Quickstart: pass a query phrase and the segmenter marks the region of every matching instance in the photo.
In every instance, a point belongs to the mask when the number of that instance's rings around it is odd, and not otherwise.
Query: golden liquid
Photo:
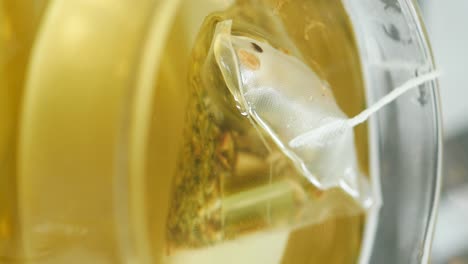
[[[163,154],[166,148],[170,155],[154,155],[160,159],[155,165],[173,175],[166,234],[168,263],[216,263],[217,251],[223,243],[246,237],[262,236],[267,232],[275,233],[282,229],[270,229],[275,226],[287,226],[291,221],[291,211],[298,207],[297,194],[286,182],[296,182],[304,186],[299,175],[277,149],[268,150],[263,143],[261,137],[236,110],[223,84],[215,80],[211,84],[217,89],[213,92],[202,80],[203,60],[212,35],[206,32],[214,28],[191,26],[192,30],[202,31],[193,45],[178,45],[194,39],[181,37],[181,32],[187,31],[185,11],[192,7],[188,0],[183,5],[171,32],[159,78],[155,103],[154,120],[161,126],[170,127],[174,131],[165,131],[163,139],[153,139],[160,142],[158,151]],[[248,21],[268,32],[276,30],[256,11],[263,9],[281,20],[290,39],[303,56],[303,60],[324,80],[330,84],[339,105],[349,117],[363,111],[365,100],[359,57],[350,22],[340,0],[292,1],[238,1],[227,10],[214,15],[241,21]],[[355,263],[359,255],[364,222],[363,214],[334,218],[309,225],[305,222],[290,231],[286,243],[282,247],[281,263]],[[363,173],[368,173],[367,130],[364,125],[355,130],[357,149],[360,167]],[[270,192],[276,188],[283,193],[272,199],[239,209],[235,204]],[[312,187],[304,190],[307,196],[320,200],[332,195],[333,190],[324,194]],[[233,263],[245,261],[245,256],[240,256],[228,246],[218,251],[228,252]],[[266,250],[261,251],[260,248],[248,263],[260,263],[262,256],[271,253]],[[212,257],[196,259],[197,251]],[[190,252],[187,258],[178,257],[179,252]],[[208,2],[199,1],[196,5],[209,6]],[[220,75],[213,66],[211,76]],[[283,164],[281,168],[272,168],[270,164]],[[282,41],[273,39],[280,49]],[[179,107],[170,106],[170,102],[175,102]],[[174,152],[174,146],[178,146],[178,152]],[[166,117],[169,109],[171,118]],[[271,171],[276,173],[272,180]],[[222,122],[217,115],[222,115]]]
[[[278,158],[288,171],[276,181],[264,176],[270,169],[271,155],[260,142],[257,134],[242,134],[243,129],[235,126],[245,124],[233,109],[223,109],[233,119],[222,126],[211,121],[210,112],[196,110],[205,87],[189,78],[197,75],[195,47],[203,19],[216,11],[232,10],[233,3],[244,16],[253,19],[257,5],[281,19],[291,40],[303,56],[304,61],[323,79],[329,83],[341,108],[350,116],[358,113],[365,105],[363,85],[357,50],[349,20],[339,0],[266,0],[262,1],[200,0],[184,0],[170,32],[157,76],[148,145],[146,175],[147,208],[150,238],[149,245],[156,258],[155,263],[160,263],[159,255],[164,254],[167,263],[259,263],[275,251],[280,252],[278,263],[355,263],[359,254],[364,221],[362,215],[332,219],[316,224],[297,227],[288,230],[269,228],[289,226],[283,222],[291,217],[291,209],[297,206],[293,192],[286,192],[275,201],[261,202],[228,215],[217,216],[217,210],[205,211],[209,218],[196,216],[173,220],[195,210],[181,208],[174,203],[195,205],[208,210],[210,203],[223,199],[225,205],[235,205],[239,199],[254,197],[275,187],[284,190],[283,179],[301,181],[282,156]],[[23,219],[25,223],[31,223],[21,237],[17,205],[17,140],[19,119],[27,69],[45,1],[10,0],[0,2],[0,263],[23,263],[28,261],[21,255],[21,244],[26,242],[36,263],[115,263],[123,258],[116,242],[118,235],[113,209],[125,205],[113,203],[113,173],[111,133],[117,130],[113,117],[121,112],[103,106],[109,94],[133,81],[130,71],[134,65],[123,63],[114,76],[114,71],[103,71],[112,81],[121,77],[120,82],[105,82],[100,79],[83,79],[74,87],[73,76],[64,75],[57,86],[71,87],[69,91],[82,91],[82,95],[92,102],[96,91],[103,91],[97,103],[92,105],[82,101],[61,106],[60,100],[54,101],[56,105],[77,115],[85,111],[101,113],[104,107],[109,115],[70,117],[66,111],[61,115],[60,109],[45,109],[58,115],[43,116],[47,122],[59,122],[69,134],[55,131],[55,127],[45,130],[51,132],[39,134],[36,143],[44,148],[46,163],[37,161],[44,173],[35,174],[32,166],[25,182],[32,190],[26,198],[23,210],[30,210],[30,219]],[[84,48],[97,47],[95,54],[105,53],[107,59],[122,56],[124,62],[138,46],[133,38],[112,47],[101,47],[99,42],[88,46],[79,46],[77,55]],[[362,172],[367,173],[367,129],[363,126],[356,129],[356,145]],[[174,196],[181,181],[196,174],[207,176],[204,181],[187,187],[200,193],[202,202],[193,198],[195,194]],[[34,225],[50,222],[58,224],[52,235],[32,232]],[[130,28],[119,26],[118,32],[102,30],[114,37],[134,33],[131,23],[123,22]],[[272,251],[270,233],[285,240]],[[274,31],[274,26],[259,18],[250,20]],[[190,227],[178,236],[170,235],[174,227]],[[100,70],[114,67],[96,59],[96,69]],[[225,229],[220,229],[218,217],[229,219]],[[231,241],[245,241],[246,247],[231,247]],[[231,181],[220,181],[224,174],[236,175]],[[311,188],[307,195],[327,196]],[[55,157],[63,157],[67,162],[54,163]],[[114,57],[103,51],[110,49],[118,52]],[[135,21],[141,10],[136,8],[132,14]],[[80,136],[93,138],[83,144]],[[276,214],[267,213],[268,208],[278,209]],[[78,229],[70,229],[62,224],[76,225]],[[52,144],[57,138],[64,145]],[[194,135],[193,123],[200,133]],[[253,254],[246,260],[249,247]],[[87,60],[86,56],[77,56],[73,58]],[[188,255],[178,254],[188,249]],[[54,71],[59,71],[61,67],[55,65]],[[227,246],[219,250],[225,241]],[[43,89],[55,87],[44,85]],[[135,25],[138,30],[143,25]],[[55,179],[65,179],[63,183]],[[197,252],[205,254],[201,258]],[[120,94],[110,98],[119,98]]]
[[[14,263],[20,254],[18,217],[17,208],[17,192],[16,163],[18,123],[28,60],[41,16],[46,1],[37,1],[33,6],[30,1],[17,0],[13,1],[0,1],[0,263]]]
[[[134,81],[147,27],[147,21],[150,14],[159,17],[156,1],[96,1],[50,1],[42,19],[35,18],[32,13],[41,6],[41,1],[23,0],[1,1],[11,23],[13,31],[12,42],[5,42],[12,50],[8,52],[0,51],[1,55],[14,55],[12,61],[3,68],[7,73],[0,81],[19,79],[14,85],[0,86],[1,91],[15,92],[19,96],[5,99],[17,113],[11,116],[15,124],[8,132],[18,138],[8,139],[7,157],[13,159],[10,163],[14,173],[5,175],[2,166],[0,171],[2,203],[0,207],[3,214],[3,195],[6,195],[6,208],[9,232],[0,235],[6,244],[5,248],[1,245],[0,263],[123,263],[126,256],[125,247],[120,247],[119,232],[128,228],[125,224],[117,224],[120,219],[115,211],[124,211],[127,207],[114,199],[121,193],[114,190],[117,174],[124,171],[122,159],[116,161],[116,153],[120,146],[117,141],[122,125],[124,103],[131,91],[135,90]],[[36,36],[29,29],[40,28]],[[22,40],[26,34],[29,42]],[[4,179],[13,179],[8,181],[3,185]],[[2,125],[4,117],[0,116]]]

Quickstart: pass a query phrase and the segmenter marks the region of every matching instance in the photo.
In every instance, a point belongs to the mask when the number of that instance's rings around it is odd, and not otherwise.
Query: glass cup
[[[165,92],[178,99],[187,96],[176,89],[160,89],[158,83],[165,82],[177,87],[184,79],[183,69],[201,23],[208,14],[228,8],[234,1],[228,0],[191,1],[187,0],[101,1],[88,0],[40,1],[41,8],[36,8],[27,0],[18,1],[15,7],[7,0],[3,0],[5,8],[0,10],[2,31],[0,47],[5,47],[1,59],[11,55],[19,65],[15,69],[15,74],[0,73],[5,85],[0,86],[0,94],[7,94],[0,102],[10,102],[6,111],[0,113],[4,126],[0,127],[0,157],[8,166],[0,167],[0,180],[8,189],[0,189],[0,261],[33,261],[37,263],[161,263],[164,259],[165,220],[170,197],[168,177],[154,177],[172,173],[174,167],[161,165],[175,163],[179,139],[171,136],[163,126],[180,129],[183,124],[171,121],[184,115],[182,101],[165,102],[157,99]],[[437,82],[430,82],[410,92],[372,117],[369,123],[371,174],[382,194],[383,207],[368,214],[360,263],[424,263],[428,260],[438,198],[440,176],[441,138]],[[368,104],[374,102],[405,81],[434,69],[431,53],[415,2],[408,0],[342,0],[350,17],[360,53]],[[30,11],[41,23],[25,22]],[[172,113],[161,119],[155,118],[156,113]],[[182,60],[169,58],[166,53],[177,54]],[[22,51],[22,57],[14,57],[15,51]],[[21,91],[15,95],[5,91]],[[178,34],[170,34],[170,30],[177,30]]]
[[[381,111],[370,121],[371,143],[372,175],[379,175],[383,199],[383,205],[375,219],[374,226],[368,226],[376,234],[372,249],[362,255],[372,263],[428,263],[429,259],[439,196],[441,177],[442,133],[438,89],[438,82],[427,83],[412,91]],[[417,2],[409,0],[376,1],[366,0],[364,1],[343,1],[348,5],[360,46],[366,75],[368,102],[371,103],[386,94],[404,80],[417,76],[434,68],[432,53],[421,18]]]

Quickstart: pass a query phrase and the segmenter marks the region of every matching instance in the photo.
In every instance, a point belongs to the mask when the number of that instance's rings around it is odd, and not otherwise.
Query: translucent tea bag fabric
[[[334,131],[329,130],[326,137],[321,137],[291,148],[289,142],[307,132],[327,125],[345,122],[348,118],[338,106],[331,90],[308,66],[298,59],[280,50],[276,49],[267,43],[243,36],[235,36],[231,34],[231,20],[218,23],[214,39],[214,51],[217,63],[230,90],[238,104],[239,109],[252,118],[255,123],[268,134],[283,152],[292,160],[296,167],[312,184],[323,190],[338,187],[353,197],[364,208],[369,208],[374,200],[368,180],[359,172],[354,141],[354,134],[352,129],[338,130],[339,136],[333,136]]]
[[[275,48],[268,43],[244,36],[236,36],[231,33],[232,21],[218,22],[213,41],[214,55],[228,87],[235,99],[240,110],[252,119],[254,123],[267,133],[277,145],[291,160],[299,171],[314,185],[323,190],[339,188],[352,197],[363,209],[378,208],[381,203],[381,195],[378,188],[372,188],[368,178],[360,172],[358,167],[353,128],[357,125],[364,122],[372,115],[408,91],[428,81],[434,80],[441,74],[437,71],[431,71],[424,75],[411,79],[388,94],[356,116],[350,118],[340,109],[328,84],[319,78],[313,70],[299,59],[282,50]]]

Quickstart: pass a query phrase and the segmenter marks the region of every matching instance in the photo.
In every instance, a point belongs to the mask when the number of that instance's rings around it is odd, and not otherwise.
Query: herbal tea
[[[154,173],[174,171],[166,227],[167,263],[216,263],[220,261],[231,263],[324,263],[355,263],[360,253],[365,211],[359,202],[337,186],[325,189],[313,184],[270,133],[262,127],[243,106],[230,87],[239,86],[222,72],[225,65],[216,60],[213,49],[217,24],[232,20],[232,35],[252,40],[249,49],[238,50],[236,57],[250,69],[259,70],[265,62],[254,55],[273,49],[283,53],[283,58],[295,58],[316,74],[323,88],[347,116],[354,116],[365,107],[364,90],[359,57],[350,22],[340,1],[266,1],[236,1],[231,7],[208,15],[201,27],[192,47],[184,46],[180,34],[190,19],[182,15],[192,4],[184,2],[171,34],[161,68],[155,101],[154,121],[169,131],[154,134],[163,138],[153,140],[168,148],[170,158],[157,157],[165,153],[154,154],[161,172],[154,166]],[[367,137],[365,125],[355,128],[355,147],[358,163],[356,170],[367,176]],[[291,83],[294,72],[284,72],[274,76]],[[229,51],[218,50],[222,55]],[[171,112],[171,121],[166,117]],[[345,157],[336,157],[338,162]],[[171,146],[179,146],[175,151]],[[179,75],[185,73],[188,78]],[[174,165],[168,164],[169,159]]]
[[[379,161],[395,163],[391,168],[400,171],[402,157],[392,160],[395,150],[372,144],[374,174],[369,174],[367,128],[365,122],[378,111],[412,89],[419,89],[420,98],[403,97],[394,108],[380,116],[372,138],[377,142],[408,138],[379,127],[413,120],[393,120],[396,115],[418,108],[414,115],[435,113],[434,104],[425,104],[426,89],[420,85],[437,78],[440,74],[427,59],[426,44],[418,22],[406,19],[417,14],[410,4],[406,11],[387,7],[385,1],[299,0],[218,0],[103,1],[83,0],[54,1],[39,0],[0,0],[0,263],[166,263],[170,264],[239,263],[364,263],[389,250],[380,251],[380,228],[393,219],[378,214],[381,202],[378,176],[393,173],[381,167]],[[390,91],[368,107],[364,101],[366,87],[374,95]],[[412,128],[437,136],[436,121]],[[424,217],[423,227],[431,232],[430,221]],[[433,212],[433,207],[423,207],[421,213]],[[431,240],[408,232],[414,239]],[[383,189],[391,191],[393,178]],[[364,87],[363,74],[370,86]],[[409,52],[413,62],[406,62]]]
[[[17,200],[18,193],[17,188],[18,183],[17,174],[17,145],[19,129],[18,125],[26,73],[28,61],[36,32],[44,7],[44,3],[37,3],[34,7],[27,1],[0,2],[0,263],[10,263],[21,255],[18,236],[19,232]]]

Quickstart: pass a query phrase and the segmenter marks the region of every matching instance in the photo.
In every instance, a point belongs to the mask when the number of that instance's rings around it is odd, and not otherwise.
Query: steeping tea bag
[[[218,23],[213,43],[216,60],[225,79],[230,91],[235,98],[241,111],[250,116],[256,125],[267,133],[280,148],[293,162],[298,170],[315,186],[324,190],[336,187],[341,188],[359,202],[364,209],[371,206],[373,200],[371,190],[367,179],[359,173],[354,142],[354,134],[352,128],[345,131],[332,131],[317,138],[290,146],[290,141],[307,132],[337,122],[345,122],[347,117],[338,106],[331,90],[310,68],[298,59],[266,43],[249,37],[231,35],[231,20]],[[334,136],[338,132],[341,136]]]
[[[282,239],[274,239],[284,244],[289,234],[306,226],[318,225],[332,219],[359,217],[380,206],[380,195],[376,188],[372,188],[368,177],[362,173],[358,164],[353,127],[364,121],[373,113],[408,89],[416,86],[434,77],[429,75],[413,80],[399,88],[359,115],[351,119],[340,109],[328,84],[305,62],[306,52],[298,48],[278,16],[271,15],[272,11],[255,1],[246,1],[244,6],[237,6],[225,12],[213,14],[205,20],[193,50],[191,66],[189,73],[189,94],[184,129],[184,141],[180,152],[178,169],[175,173],[166,234],[169,249],[192,249],[209,247],[245,237],[266,234],[274,229],[282,232]],[[357,72],[340,74],[345,77],[361,73]],[[361,89],[362,85],[354,84],[353,89]]]
[[[281,50],[275,48],[268,43],[250,37],[233,35],[231,32],[232,20],[218,23],[213,41],[213,49],[216,60],[228,87],[242,112],[251,118],[254,124],[267,133],[284,154],[288,156],[298,170],[315,186],[323,190],[339,188],[355,199],[363,209],[367,209],[380,201],[380,194],[373,191],[366,177],[359,171],[354,141],[353,127],[365,121],[374,113],[408,90],[437,77],[438,73],[431,73],[409,81],[354,118],[348,118],[338,106],[330,88],[305,63]]]

